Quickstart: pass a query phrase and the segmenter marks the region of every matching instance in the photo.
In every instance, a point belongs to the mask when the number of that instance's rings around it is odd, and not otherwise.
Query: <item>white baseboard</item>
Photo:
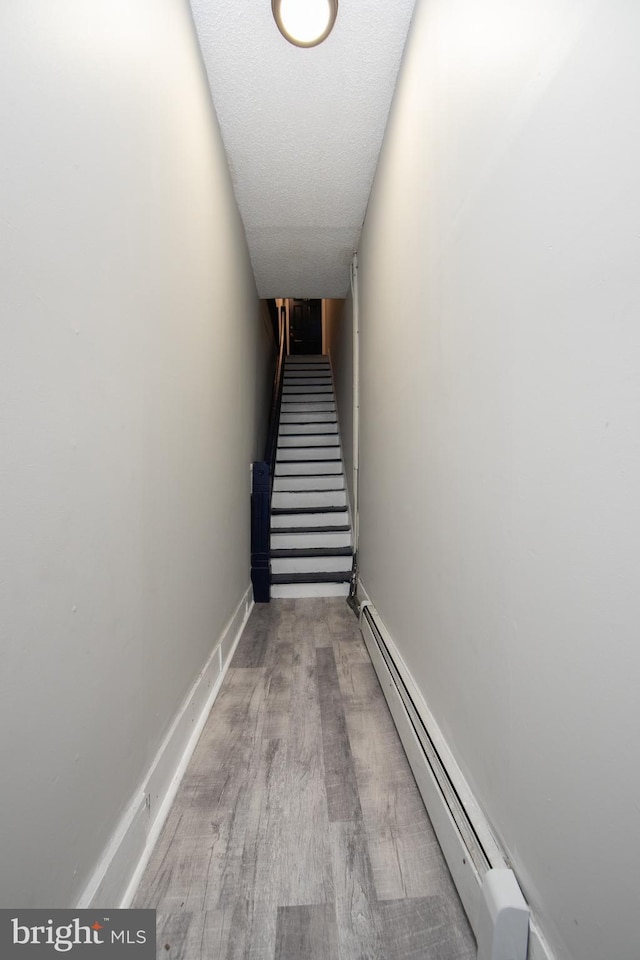
[[[89,881],[78,900],[76,907],[125,908],[130,906],[141,877],[158,838],[182,778],[220,688],[238,642],[253,607],[252,590],[249,586],[217,641],[205,665],[187,695],[143,780],[120,820]]]
[[[422,797],[472,929],[476,932],[481,900],[482,876],[469,854],[469,848],[462,835],[437,779],[425,757],[423,748],[392,675],[370,627],[364,619],[361,624],[364,639]],[[491,867],[507,866],[517,874],[517,865],[506,860],[480,807],[476,800],[423,697],[392,638],[373,607],[376,620],[382,625],[384,642],[397,672],[408,692],[416,712],[425,727],[443,765],[486,853]],[[531,917],[530,922],[527,960],[554,960],[535,917]],[[374,606],[361,580],[358,581],[358,596],[362,603]]]

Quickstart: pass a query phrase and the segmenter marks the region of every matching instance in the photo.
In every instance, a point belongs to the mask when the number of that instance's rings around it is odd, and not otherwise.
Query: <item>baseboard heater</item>
[[[426,706],[410,680],[392,640],[375,609],[368,600],[360,604],[360,623],[362,634],[426,807],[477,941],[479,960],[528,960],[529,910],[513,872],[509,867],[483,815],[428,713]]]

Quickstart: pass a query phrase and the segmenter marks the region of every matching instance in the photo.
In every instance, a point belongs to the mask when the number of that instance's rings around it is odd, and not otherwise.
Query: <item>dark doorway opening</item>
[[[290,304],[289,325],[289,345],[291,354],[322,354],[322,301],[318,299],[292,299]]]

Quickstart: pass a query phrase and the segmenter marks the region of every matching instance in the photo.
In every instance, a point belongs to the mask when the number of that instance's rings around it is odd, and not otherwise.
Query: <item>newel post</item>
[[[270,602],[270,503],[271,475],[270,464],[264,461],[253,462],[252,469],[251,521],[251,579],[253,587],[254,601],[258,603]]]

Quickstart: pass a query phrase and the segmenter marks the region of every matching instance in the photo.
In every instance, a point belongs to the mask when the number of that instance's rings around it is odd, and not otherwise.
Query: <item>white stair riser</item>
[[[295,436],[283,435],[279,436],[278,443],[278,448],[314,446],[338,447],[338,441],[337,434],[325,435],[314,434],[310,435],[293,435]]]
[[[285,374],[283,381],[285,387],[309,385],[313,385],[332,386],[332,378],[328,375],[320,375],[313,373],[307,376],[300,374]]]
[[[332,378],[332,372],[330,366],[308,366],[298,365],[295,367],[285,367],[284,379],[292,378],[293,379],[303,379],[312,378],[325,379]]]
[[[333,386],[331,382],[323,383],[297,383],[299,382],[291,383],[285,381],[283,388],[283,396],[289,396],[293,394],[304,393],[312,393],[333,394]]]
[[[329,489],[337,488],[344,489],[345,485],[343,476],[310,476],[306,477],[285,477],[277,476],[274,478],[273,489],[274,493],[282,491],[297,491]]]
[[[329,365],[329,360],[327,355],[321,354],[305,355],[299,354],[301,355],[288,355],[285,359],[285,363],[287,367],[291,366],[320,365]]]
[[[297,583],[295,584],[275,584],[271,586],[271,597],[275,599],[294,598],[325,597],[347,597],[349,594],[349,583],[340,583],[336,584],[326,583],[313,584]]]
[[[279,437],[323,434],[337,437],[338,432],[337,423],[281,423],[279,430]]]
[[[306,380],[300,383],[290,383],[285,380],[283,387],[283,393],[318,393],[333,392],[333,387],[331,382],[321,383],[312,383],[311,380]]]
[[[305,367],[300,365],[292,368],[285,368],[284,379],[298,379],[305,380],[310,378],[323,379],[332,379],[332,373],[330,367],[326,366],[317,366]]]
[[[314,411],[306,412],[297,412],[281,413],[280,420],[280,425],[300,425],[306,422],[317,424],[328,423],[332,425],[336,422],[336,416],[335,412],[320,412]]]
[[[334,514],[318,513],[290,514],[276,514],[271,516],[271,529],[274,533],[279,527],[317,527],[319,528],[328,526],[343,525],[348,522],[348,516],[346,511],[342,511]]]
[[[294,391],[288,392],[283,394],[282,401],[284,405],[307,403],[318,403],[335,404],[333,391],[313,391],[305,390],[300,392]]]
[[[349,532],[319,532],[289,533],[281,534],[274,531],[271,535],[270,540],[271,549],[306,549],[328,547],[351,547],[351,536]]]
[[[271,558],[271,569],[273,574],[283,573],[334,572],[349,572],[352,568],[352,556],[326,557]]]
[[[277,461],[281,462],[286,461],[305,461],[309,460],[324,461],[333,461],[340,460],[340,448],[336,446],[323,448],[321,447],[296,448],[286,448],[278,449],[277,456]]]
[[[321,475],[342,473],[344,464],[340,461],[308,462],[290,462],[284,461],[276,464],[275,471],[275,477],[294,475]]]
[[[272,498],[272,508],[290,508],[306,507],[313,508],[329,506],[341,506],[346,505],[346,495],[344,490],[334,491],[314,491],[274,492]]]
[[[303,402],[292,402],[284,404],[281,409],[281,420],[283,415],[287,415],[292,413],[303,414],[319,413],[330,414],[335,418],[336,409],[334,401],[329,402],[305,401]]]

